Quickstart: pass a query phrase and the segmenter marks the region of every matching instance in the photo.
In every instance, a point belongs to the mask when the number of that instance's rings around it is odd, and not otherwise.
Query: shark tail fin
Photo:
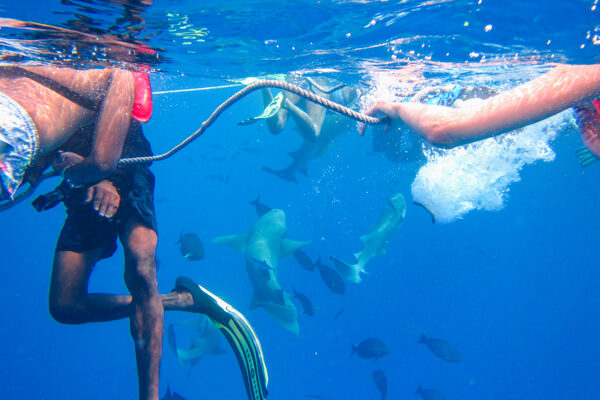
[[[360,273],[366,273],[363,266],[359,263],[351,264],[344,262],[333,256],[330,257],[336,268],[345,279],[351,282],[357,283],[361,283],[361,278]]]
[[[249,204],[256,207],[257,206],[260,204],[260,195],[257,195],[257,198],[254,200],[249,202]]]

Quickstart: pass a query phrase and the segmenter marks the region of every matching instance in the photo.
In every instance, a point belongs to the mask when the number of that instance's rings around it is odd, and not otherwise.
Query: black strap
[[[27,78],[36,82],[50,89],[74,103],[94,112],[98,110],[101,104],[101,100],[93,100],[76,92],[64,85],[54,80],[39,74],[17,66],[1,67],[0,71],[11,73],[15,75]]]

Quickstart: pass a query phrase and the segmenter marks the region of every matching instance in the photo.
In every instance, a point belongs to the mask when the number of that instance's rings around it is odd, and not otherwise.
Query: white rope
[[[194,88],[186,89],[169,90],[163,91],[153,91],[152,94],[153,95],[167,94],[174,93],[191,92],[200,91],[204,91],[218,89],[234,87],[242,86],[242,84],[232,84],[230,85],[215,86],[209,87]]]

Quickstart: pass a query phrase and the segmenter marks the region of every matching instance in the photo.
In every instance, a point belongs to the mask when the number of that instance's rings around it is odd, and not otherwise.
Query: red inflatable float
[[[133,72],[135,84],[135,95],[132,113],[132,117],[139,121],[144,123],[150,120],[152,113],[153,106],[151,89],[148,72],[143,71],[141,72]],[[146,70],[149,68],[143,68]]]

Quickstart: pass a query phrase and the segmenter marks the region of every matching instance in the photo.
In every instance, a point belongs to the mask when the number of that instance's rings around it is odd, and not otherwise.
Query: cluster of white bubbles
[[[572,111],[566,111],[549,118],[521,129],[452,149],[435,148],[424,142],[422,146],[425,163],[418,171],[411,186],[413,200],[422,205],[435,216],[436,222],[448,223],[460,218],[472,210],[499,210],[503,208],[508,198],[508,194],[511,184],[520,180],[520,172],[524,166],[540,161],[549,162],[554,160],[555,154],[551,147],[552,142],[560,132],[573,127]],[[364,111],[380,99],[391,101],[403,101],[407,97],[402,93],[408,85],[404,85],[392,77],[385,77],[381,74],[370,74],[374,84],[371,90],[362,98],[361,107]]]
[[[512,183],[520,181],[520,171],[526,165],[540,161],[549,162],[554,160],[555,154],[550,145],[560,131],[572,126],[572,114],[568,111],[559,114],[522,129],[452,149],[437,149],[429,146],[424,152],[428,162],[419,169],[411,187],[414,201],[420,203],[432,213],[438,222],[449,223],[473,210],[499,210],[503,208],[508,197],[509,188]]]

